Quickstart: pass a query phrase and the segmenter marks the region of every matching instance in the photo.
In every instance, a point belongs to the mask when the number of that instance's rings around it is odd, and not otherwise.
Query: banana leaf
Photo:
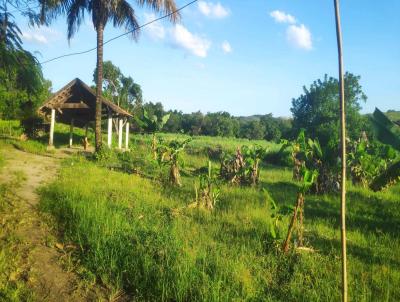
[[[374,108],[376,109],[371,117],[372,124],[374,128],[375,133],[379,141],[386,144],[390,145],[394,148],[400,151],[400,127],[387,118],[378,108]]]
[[[390,166],[390,167],[381,174],[374,179],[371,184],[370,187],[375,192],[387,187],[395,183],[400,180],[400,161],[398,161]]]

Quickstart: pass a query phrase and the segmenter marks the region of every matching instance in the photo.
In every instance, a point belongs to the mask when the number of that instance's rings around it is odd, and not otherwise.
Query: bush
[[[105,164],[104,165],[110,166],[110,164],[114,164],[118,161],[118,157],[117,156],[116,151],[115,151],[111,149],[107,146],[102,145],[100,149],[101,150],[99,150],[93,154],[93,158],[101,164]]]
[[[286,149],[282,151],[280,150],[275,150],[268,152],[267,153],[264,158],[264,161],[269,164],[282,166],[287,167],[292,167],[293,165],[293,160],[291,154],[289,150]]]
[[[37,138],[43,136],[44,133],[46,133],[46,127],[41,118],[37,117],[31,117],[24,119],[21,121],[21,125],[24,133],[30,138]]]

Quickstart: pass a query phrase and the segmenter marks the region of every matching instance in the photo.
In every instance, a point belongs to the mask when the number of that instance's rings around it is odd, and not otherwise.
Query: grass
[[[20,125],[20,121],[16,120],[1,120],[0,118],[0,137],[8,137],[6,138],[14,137],[18,137],[23,133],[22,129]]]
[[[14,141],[13,140],[12,145],[19,150],[30,153],[40,155],[46,155],[54,153],[54,150],[48,149],[47,150],[47,146],[40,142],[33,140],[28,140],[26,141]]]
[[[23,276],[21,276],[23,269],[21,267],[25,257],[23,249],[19,248],[18,241],[18,237],[14,232],[16,220],[15,222],[8,213],[12,212],[14,203],[19,201],[14,192],[18,189],[21,180],[25,176],[19,173],[12,176],[8,183],[0,184],[0,218],[2,216],[0,232],[0,301],[34,301],[34,297],[32,292],[27,286]],[[0,159],[5,160],[0,153]],[[0,141],[0,146],[4,147],[2,143]]]
[[[280,242],[270,237],[271,214],[269,198],[275,200],[284,219],[278,226],[278,236],[284,236],[298,186],[291,181],[291,169],[268,164],[279,160],[276,156],[279,145],[262,141],[256,142],[269,149],[268,162],[262,165],[260,186],[253,188],[240,188],[222,185],[220,200],[212,212],[187,207],[194,199],[194,186],[197,170],[205,166],[210,156],[216,169],[216,157],[221,151],[233,153],[238,145],[253,143],[251,141],[225,138],[194,137],[183,157],[185,164],[182,170],[182,188],[170,188],[158,180],[168,172],[151,160],[150,135],[131,134],[131,152],[105,152],[100,160],[93,161],[80,157],[74,157],[64,162],[59,178],[41,191],[41,210],[53,216],[65,243],[77,246],[69,265],[79,262],[81,277],[89,282],[97,279],[117,293],[122,290],[137,301],[323,301],[340,300],[340,264],[339,199],[337,195],[307,196],[305,215],[307,245],[315,249],[315,253],[293,252],[284,257],[278,250]],[[400,228],[399,185],[384,192],[376,193],[350,185],[348,196],[348,257],[350,298],[354,301],[400,301],[400,241],[398,232]],[[8,292],[6,300],[30,297],[22,283],[11,282],[8,278],[18,264],[6,260],[12,253],[13,242],[1,240],[0,271],[8,273],[0,275],[0,293]],[[69,127],[56,124],[55,147],[68,145]],[[34,153],[44,151],[48,139],[44,136],[39,142],[29,141],[19,147]],[[84,130],[75,128],[74,140],[77,144],[84,134]],[[159,134],[164,139],[185,138],[185,135]],[[89,132],[89,139],[93,140],[93,133]],[[116,146],[116,134],[112,143]],[[6,237],[3,227],[1,236]],[[265,194],[263,188],[270,193]]]
[[[305,214],[307,245],[315,249],[315,253],[293,252],[286,256],[278,251],[280,241],[274,241],[270,235],[271,215],[269,197],[274,199],[284,217],[277,230],[282,238],[286,230],[290,212],[295,200],[297,185],[291,181],[291,169],[263,164],[260,185],[255,188],[240,188],[222,185],[220,200],[213,212],[185,207],[194,200],[194,171],[205,164],[208,157],[203,148],[220,144],[224,150],[233,151],[240,142],[233,139],[194,138],[189,154],[184,156],[183,187],[174,189],[164,185],[157,180],[159,173],[166,173],[150,163],[149,137],[133,135],[132,153],[111,154],[99,162],[93,162],[79,156],[65,161],[58,180],[42,190],[41,210],[54,216],[65,241],[79,246],[73,257],[104,284],[116,290],[123,290],[138,301],[340,301],[340,262],[339,199],[337,195],[307,196]],[[400,226],[400,185],[384,192],[376,193],[350,185],[348,197],[348,253],[350,297],[352,301],[400,301],[400,241],[398,233]],[[145,178],[136,175],[137,170],[144,171]],[[280,146],[265,143],[274,151]],[[263,188],[270,193],[265,194]]]

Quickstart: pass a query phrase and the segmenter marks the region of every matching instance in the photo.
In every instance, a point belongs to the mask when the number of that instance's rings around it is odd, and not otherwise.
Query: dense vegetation
[[[22,119],[31,118],[34,114],[38,106],[46,100],[50,93],[51,83],[43,78],[41,67],[33,54],[23,49],[21,38],[22,34],[17,24],[15,23],[13,15],[7,10],[6,1],[0,7],[0,22],[2,25],[0,29],[0,118],[5,119],[14,119],[18,118]],[[29,9],[25,9],[22,13],[29,15],[31,22],[35,22],[37,16]],[[20,3],[19,1],[10,1],[11,6],[18,7]]]
[[[259,184],[253,188],[220,183],[218,200],[211,211],[191,206],[196,198],[197,175],[203,171],[209,157],[208,150],[216,148],[218,143],[207,138],[195,138],[188,146],[187,153],[183,154],[182,187],[170,187],[167,180],[169,167],[160,166],[151,158],[151,136],[135,136],[131,138],[134,145],[132,152],[105,152],[94,161],[80,156],[65,161],[59,180],[42,191],[42,209],[55,216],[64,235],[65,242],[77,245],[74,254],[89,271],[86,276],[96,275],[108,286],[121,289],[140,300],[214,301],[229,300],[266,300],[327,301],[338,300],[340,281],[339,272],[339,204],[337,195],[308,195],[305,205],[304,235],[305,245],[313,248],[316,252],[291,252],[286,256],[280,252],[298,189],[298,183],[292,180],[292,170],[262,163]],[[396,285],[400,280],[400,273],[396,255],[400,252],[400,242],[396,231],[399,227],[398,195],[400,191],[398,186],[379,194],[360,187],[350,187],[348,217],[349,233],[350,292],[352,300],[360,301],[377,300],[386,301],[399,300],[400,293]],[[233,153],[239,141],[227,140],[220,147],[227,153]],[[263,145],[277,151],[279,145]],[[166,135],[163,140],[171,140],[174,136]],[[218,161],[210,163],[217,170]],[[181,141],[186,137],[178,137]]]

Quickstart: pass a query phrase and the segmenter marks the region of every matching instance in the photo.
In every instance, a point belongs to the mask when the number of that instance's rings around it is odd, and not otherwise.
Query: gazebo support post
[[[55,120],[55,109],[51,109],[51,121],[50,125],[49,142],[49,146],[52,147],[53,145],[54,132]]]
[[[122,139],[123,125],[123,121],[121,118],[117,121],[119,122],[118,135],[118,149],[122,149]]]
[[[71,119],[70,125],[70,129],[69,144],[69,148],[72,148],[73,140],[73,133],[74,123],[74,119]]]
[[[85,126],[85,136],[87,139],[88,135],[88,129],[89,125],[87,123]]]
[[[112,122],[112,117],[110,114],[108,117],[108,138],[107,143],[108,141],[108,147],[111,148],[112,144],[112,132],[113,124],[112,126],[113,120]]]
[[[129,122],[126,122],[126,129],[125,144],[125,148],[127,152],[129,149]]]

